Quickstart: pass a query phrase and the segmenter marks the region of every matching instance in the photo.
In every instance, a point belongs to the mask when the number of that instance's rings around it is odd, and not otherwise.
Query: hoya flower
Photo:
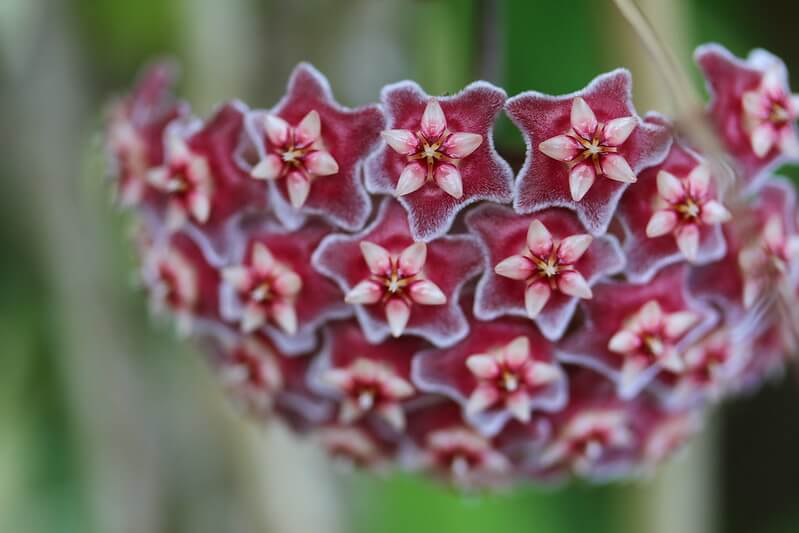
[[[645,286],[610,281],[594,287],[594,299],[585,303],[586,325],[565,339],[561,347],[560,359],[601,371],[616,381],[619,395],[623,398],[633,398],[663,369],[681,373],[685,368],[683,349],[711,327],[717,318],[713,311],[689,297],[684,288],[685,270],[682,266],[674,266],[663,270]]]
[[[578,475],[587,478],[604,478],[615,477],[618,472],[626,472],[631,461],[631,451],[637,443],[629,415],[623,407],[615,406],[582,406],[568,410],[556,420],[554,436],[552,442],[542,451],[538,460],[539,468],[546,469],[566,468]]]
[[[310,255],[329,230],[326,225],[317,221],[292,232],[272,223],[249,226],[247,240],[233,242],[225,265],[221,270],[223,282],[220,287],[221,315],[227,320],[235,324],[245,333],[264,331],[282,351],[294,355],[313,349],[316,343],[315,332],[326,320],[350,316],[351,310],[342,300],[342,294],[334,284],[315,271],[310,264]]]
[[[175,70],[173,65],[164,62],[154,64],[145,69],[136,85],[129,95],[114,103],[109,113],[108,136],[108,148],[118,176],[117,183],[117,195],[122,206],[131,207],[146,201],[151,203],[155,199],[148,196],[147,176],[149,168],[161,165],[163,161],[163,134],[168,124],[173,120],[186,114],[187,106],[175,100],[172,90],[175,80]]]
[[[295,307],[295,300],[302,287],[302,279],[289,267],[277,261],[270,250],[263,243],[255,242],[252,248],[250,264],[227,267],[221,272],[224,280],[234,288],[241,299],[245,301],[240,322],[243,333],[250,333],[258,329],[271,319],[286,333],[292,335],[297,332],[297,319]]]
[[[303,63],[296,67],[289,81],[286,96],[270,111],[253,111],[247,115],[248,142],[255,147],[257,159],[250,167],[250,175],[256,179],[269,181],[272,201],[276,214],[284,224],[291,228],[299,227],[307,215],[321,215],[333,224],[350,231],[360,229],[366,221],[371,209],[371,202],[363,187],[360,174],[364,159],[373,149],[385,124],[383,114],[376,104],[353,109],[345,108],[336,102],[326,78],[309,64]]]
[[[215,293],[219,284],[219,278],[214,268],[207,263],[201,250],[188,235],[180,233],[172,236],[165,242],[153,242],[146,249],[142,267],[142,279],[150,294],[151,309],[158,314],[168,312],[175,317],[178,332],[183,335],[187,335],[192,331],[195,318],[211,318],[216,316],[217,299]]]
[[[283,389],[284,379],[279,356],[266,338],[255,336],[236,337],[221,348],[222,354],[215,363],[224,389],[242,410],[260,418],[271,414],[276,395]]]
[[[736,390],[734,383],[751,356],[752,345],[740,334],[733,336],[732,332],[726,329],[718,329],[685,350],[683,357],[684,368],[678,372],[663,372],[658,378],[658,384],[662,385],[668,403],[672,405],[689,406],[705,400],[719,401],[727,391]]]
[[[491,435],[498,433],[512,418],[522,423],[528,423],[537,410],[555,412],[564,406],[568,398],[566,375],[555,359],[551,346],[532,325],[518,318],[497,323],[474,320],[470,321],[470,333],[465,339],[451,348],[426,350],[417,355],[413,364],[413,378],[424,391],[450,397],[462,405],[464,416],[472,425]]]
[[[406,334],[420,335],[437,345],[451,345],[467,334],[468,327],[464,315],[458,304],[458,296],[464,283],[477,274],[481,262],[479,248],[472,237],[461,235],[443,237],[428,244],[414,241],[403,208],[395,200],[387,199],[382,205],[374,223],[358,235],[332,235],[324,239],[314,254],[313,263],[316,269],[337,282],[346,295],[346,301],[355,306],[355,313],[368,339],[373,342],[381,342],[390,333],[394,338]]]
[[[328,392],[340,400],[338,418],[341,424],[349,424],[373,414],[399,433],[405,428],[404,403],[416,396],[416,388],[410,381],[410,362],[414,353],[424,345],[418,338],[390,339],[378,347],[368,342],[356,321],[348,321],[331,327],[328,331],[328,345],[320,355],[316,370],[312,379],[321,393]]]
[[[316,437],[322,447],[337,464],[345,468],[350,468],[354,467],[376,471],[386,470],[390,456],[386,443],[379,441],[374,433],[360,427],[347,425],[334,425],[326,426],[317,431]]]
[[[625,230],[624,247],[628,262],[626,272],[629,279],[638,282],[647,280],[659,269],[686,259],[693,263],[703,264],[721,259],[725,252],[725,242],[720,225],[730,220],[730,213],[717,197],[717,190],[708,164],[699,156],[679,143],[674,142],[664,163],[641,172],[639,183],[625,193],[619,205],[619,214]]]
[[[512,471],[512,464],[497,446],[494,440],[483,435],[462,422],[459,413],[448,405],[438,405],[414,412],[409,421],[408,433],[418,449],[413,459],[423,469],[461,488],[470,489],[499,485],[507,482]]]
[[[232,215],[263,206],[257,184],[252,183],[234,162],[234,150],[242,133],[244,110],[241,104],[234,102],[221,106],[207,123],[203,123],[196,118],[172,122],[165,132],[165,149],[164,164],[149,171],[148,182],[167,198],[166,226],[174,231],[188,222],[201,226],[214,225],[225,220]]]
[[[799,285],[799,271],[793,250],[796,246],[796,199],[793,186],[782,180],[771,180],[766,183],[741,216],[738,224],[729,224],[725,231],[727,254],[718,261],[691,270],[689,284],[691,292],[698,297],[711,301],[723,308],[728,320],[737,321],[762,320],[762,306],[755,304],[772,302],[780,290],[790,298],[795,297],[787,294]]]
[[[768,218],[755,242],[743,249],[739,255],[739,263],[744,279],[744,286],[743,297],[745,306],[750,307],[770,289],[775,287],[777,282],[786,277],[790,279],[796,277],[797,260],[799,260],[799,235],[787,233],[784,221],[778,212]]]
[[[788,159],[794,161],[799,160],[799,140],[795,123],[799,114],[796,96],[791,94],[788,84],[787,70],[780,59],[763,50],[753,50],[746,60],[739,59],[718,44],[700,46],[695,53],[696,59],[705,76],[711,97],[709,114],[724,145],[737,162],[743,179],[748,183],[763,181],[759,177],[765,177],[765,171]]]
[[[552,340],[560,338],[571,320],[579,300],[592,298],[591,286],[602,277],[619,273],[624,265],[624,258],[615,237],[608,235],[592,239],[573,214],[563,209],[550,209],[530,215],[518,215],[508,208],[487,205],[479,207],[467,215],[466,222],[470,230],[480,241],[486,262],[482,276],[477,287],[474,308],[475,315],[482,320],[491,320],[507,315],[528,317],[536,322],[545,337]]]
[[[528,213],[555,206],[573,209],[589,232],[595,235],[605,233],[621,195],[643,169],[661,163],[672,140],[666,127],[650,121],[643,123],[636,113],[631,101],[631,79],[628,71],[620,69],[595,78],[586,88],[572,94],[556,97],[532,91],[525,92],[508,100],[506,109],[510,117],[522,132],[528,145],[525,163],[516,180],[514,207],[519,213]]]
[[[415,240],[429,241],[447,232],[456,216],[466,205],[483,200],[506,203],[511,199],[512,172],[509,166],[496,152],[491,134],[494,122],[501,111],[506,98],[504,91],[485,82],[475,82],[456,95],[443,97],[430,97],[414,82],[401,82],[384,88],[380,97],[388,113],[389,124],[382,134],[386,144],[371,157],[366,167],[366,183],[369,190],[376,193],[396,195],[408,214],[411,234]]]

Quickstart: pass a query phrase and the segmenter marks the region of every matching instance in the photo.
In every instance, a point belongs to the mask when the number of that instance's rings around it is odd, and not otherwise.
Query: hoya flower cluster
[[[790,303],[799,288],[799,241],[794,190],[770,172],[776,165],[799,157],[799,99],[789,92],[784,63],[762,50],[741,61],[716,45],[696,52],[711,95],[706,114],[727,154],[723,160],[684,140],[666,117],[653,113],[640,117],[631,103],[631,78],[625,69],[603,74],[574,94],[553,96],[531,91],[510,98],[498,87],[479,81],[452,96],[430,96],[413,81],[385,86],[379,103],[351,109],[337,103],[325,78],[307,63],[296,67],[284,98],[271,109],[251,109],[236,100],[220,105],[209,119],[199,119],[172,95],[173,71],[162,63],[147,70],[132,93],[112,106],[107,137],[120,203],[135,210],[143,278],[154,307],[173,316],[179,329],[205,346],[225,388],[242,407],[259,420],[279,419],[321,444],[335,459],[369,469],[416,469],[470,488],[527,479],[547,483],[572,476],[600,480],[643,473],[670,455],[699,429],[705,408],[724,397],[750,388],[781,369],[795,347]],[[517,173],[495,149],[492,128],[505,112],[527,140],[526,160]]]

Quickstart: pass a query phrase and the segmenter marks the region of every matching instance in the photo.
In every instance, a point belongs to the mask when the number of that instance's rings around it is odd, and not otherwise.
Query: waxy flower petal
[[[566,375],[554,358],[552,348],[533,325],[519,319],[511,319],[489,323],[472,319],[470,334],[461,342],[450,348],[426,350],[416,356],[413,363],[412,377],[422,390],[452,398],[462,406],[464,417],[486,434],[494,435],[513,419],[523,423],[530,422],[532,413],[538,410],[550,412],[560,409],[567,400]]]
[[[314,348],[316,341],[314,332],[327,320],[349,316],[351,312],[342,295],[335,285],[315,271],[310,265],[309,256],[329,230],[326,225],[318,222],[292,232],[269,222],[252,225],[248,241],[231,243],[222,272],[224,281],[220,287],[221,314],[225,319],[238,326],[244,333],[259,331],[268,336],[281,351],[290,355],[303,353]]]
[[[718,318],[712,309],[691,298],[684,288],[686,271],[684,265],[665,268],[647,284],[639,285],[617,282],[606,282],[593,287],[594,298],[582,302],[586,324],[563,340],[560,346],[559,358],[570,363],[582,365],[601,372],[617,383],[618,394],[625,399],[635,397],[663,367],[673,371],[681,371],[685,366],[683,350],[711,328]]]
[[[270,196],[275,208],[275,213],[284,225],[293,229],[301,226],[308,215],[320,215],[333,224],[349,231],[359,230],[367,220],[371,207],[371,202],[363,187],[360,176],[364,159],[374,148],[385,125],[383,114],[376,104],[353,109],[346,108],[337,103],[326,79],[311,65],[304,63],[296,67],[289,81],[286,96],[270,111],[253,111],[247,114],[247,137],[239,153],[245,152],[247,147],[254,147],[258,157],[254,160],[241,156],[241,165],[252,172],[253,177],[269,179]],[[275,177],[273,169],[280,163],[280,169]]]
[[[372,155],[365,168],[366,185],[370,192],[396,195],[406,211],[414,240],[429,241],[447,232],[459,212],[469,204],[483,200],[507,202],[511,199],[512,172],[509,166],[495,151],[491,134],[494,121],[501,110],[506,98],[504,91],[484,82],[473,83],[454,96],[430,97],[415,83],[404,82],[384,87],[381,99],[388,112],[389,128],[382,133],[387,145]]]
[[[705,264],[716,261],[724,255],[726,247],[721,224],[730,220],[730,212],[719,202],[717,189],[709,170],[709,164],[700,156],[675,141],[664,163],[641,172],[637,185],[626,192],[619,205],[619,217],[624,229],[624,249],[628,259],[627,276],[631,281],[640,282],[648,280],[659,270],[669,265],[687,260],[694,264]]]
[[[482,206],[469,213],[465,220],[470,232],[479,238],[484,253],[485,269],[477,287],[475,302],[475,314],[482,320],[494,320],[505,315],[533,318],[546,338],[554,340],[562,336],[576,308],[579,298],[591,296],[591,286],[601,278],[620,272],[624,265],[624,259],[615,237],[607,236],[593,238],[587,234],[574,215],[565,210],[552,209],[531,215],[517,215],[510,209],[497,206]]]
[[[737,58],[724,48],[715,44],[699,46],[695,53],[696,60],[706,79],[711,98],[708,113],[725,147],[734,159],[743,182],[754,187],[759,186],[767,176],[767,171],[785,161],[799,161],[799,152],[794,150],[799,138],[796,123],[799,111],[788,86],[787,73],[784,63],[778,58],[763,50],[754,50],[745,60]]]
[[[387,198],[381,206],[376,221],[361,233],[354,235],[332,235],[324,240],[314,254],[312,261],[317,270],[335,281],[354,303],[364,292],[363,281],[373,282],[381,288],[382,294],[380,301],[374,304],[358,303],[355,307],[355,313],[367,337],[373,342],[382,342],[389,334],[396,336],[409,334],[422,336],[437,345],[451,345],[465,335],[468,329],[463,313],[458,305],[458,296],[464,283],[477,274],[481,264],[479,248],[473,238],[466,236],[449,236],[426,244],[413,241],[404,210],[396,201]]]
[[[631,81],[628,71],[617,70],[597,78],[584,89],[573,94],[555,97],[532,91],[523,93],[508,100],[506,110],[512,120],[521,130],[528,144],[527,156],[523,167],[516,180],[514,206],[519,213],[528,213],[555,206],[573,209],[589,232],[595,235],[605,233],[622,193],[643,169],[659,163],[666,155],[671,139],[665,126],[638,120],[630,98]],[[573,140],[571,147],[565,136]]]

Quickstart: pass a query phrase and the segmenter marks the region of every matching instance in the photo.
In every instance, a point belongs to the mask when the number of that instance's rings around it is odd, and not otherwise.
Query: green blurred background
[[[173,54],[184,66],[183,92],[201,115],[234,94],[256,107],[270,107],[283,92],[286,77],[296,62],[308,59],[328,75],[340,101],[353,106],[375,100],[383,84],[407,77],[417,80],[432,93],[454,92],[475,78],[487,78],[514,94],[531,88],[554,93],[576,90],[604,69],[625,65],[635,72],[637,108],[671,111],[663,80],[610,0],[413,1],[409,0],[293,1],[219,0],[0,0],[0,403],[0,533],[192,533],[573,532],[787,533],[799,531],[799,392],[794,374],[750,397],[737,400],[714,415],[705,434],[679,458],[651,479],[607,487],[572,486],[560,491],[525,488],[494,495],[462,495],[407,475],[381,479],[333,472],[317,450],[275,426],[264,431],[241,420],[224,401],[200,357],[162,325],[149,320],[144,296],[135,290],[134,261],[126,238],[130,220],[111,209],[98,130],[105,100],[128,86],[140,65],[154,55]],[[694,45],[715,39],[740,55],[759,45],[779,54],[794,69],[793,87],[799,87],[799,41],[796,37],[799,6],[795,0],[639,0],[663,38],[702,88],[690,58]],[[512,157],[524,153],[519,134],[505,121],[498,130],[499,146]]]

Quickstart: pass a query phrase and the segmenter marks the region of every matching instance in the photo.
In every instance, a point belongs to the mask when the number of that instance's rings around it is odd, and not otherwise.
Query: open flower
[[[188,221],[203,227],[216,226],[230,217],[250,209],[264,208],[263,194],[259,194],[259,186],[247,178],[234,162],[234,150],[242,133],[244,110],[241,104],[235,102],[222,105],[205,124],[197,119],[189,119],[173,122],[165,131],[165,153],[163,166],[149,170],[148,182],[167,198],[166,225],[173,230],[180,228]]]
[[[325,346],[320,354],[315,371],[309,378],[316,389],[322,394],[336,398],[339,403],[338,419],[343,424],[350,424],[372,415],[386,423],[397,432],[401,432],[405,426],[404,404],[417,395],[416,387],[410,381],[410,362],[413,356],[424,344],[420,339],[412,337],[388,340],[377,347],[366,338],[356,321],[350,320],[329,326],[325,331]]]
[[[222,271],[223,281],[220,287],[220,311],[224,320],[237,324],[244,333],[260,331],[266,334],[281,351],[289,355],[298,355],[314,349],[317,343],[316,330],[328,320],[351,316],[351,310],[342,300],[342,294],[334,284],[311,267],[309,258],[320,241],[330,230],[326,224],[316,221],[291,232],[272,222],[250,226],[243,239],[231,242]]]
[[[564,416],[558,417],[553,441],[542,451],[538,461],[540,468],[547,469],[568,468],[577,475],[588,478],[599,477],[612,477],[617,469],[625,470],[632,450],[636,444],[636,438],[629,415],[623,408],[615,406],[582,406],[582,408],[575,408]]]
[[[108,134],[108,148],[116,166],[115,170],[118,175],[117,187],[118,199],[123,206],[129,207],[154,200],[146,195],[148,187],[147,176],[149,168],[160,166],[163,161],[163,137],[165,129],[170,122],[186,114],[188,106],[175,101],[172,91],[175,80],[174,66],[167,63],[156,63],[146,68],[131,93],[113,105],[109,113]]]
[[[428,241],[441,235],[448,230],[458,212],[473,202],[487,200],[505,203],[511,200],[512,170],[494,149],[491,130],[506,98],[504,91],[484,82],[473,83],[454,96],[430,97],[415,83],[403,82],[385,87],[382,93],[382,100],[388,112],[389,128],[381,133],[387,146],[376,152],[366,165],[366,184],[371,192],[396,195],[408,214],[411,233],[415,240]]]
[[[415,131],[404,129],[384,130],[381,135],[390,148],[402,155],[407,157],[408,163],[401,172],[395,191],[395,196],[403,196],[415,192],[427,182],[434,183],[445,192],[457,200],[463,196],[463,186],[462,177],[458,169],[461,159],[466,158],[482,144],[483,136],[477,133],[452,132],[448,129],[445,114],[437,99],[431,99],[427,104],[421,118],[419,129]]]
[[[302,288],[302,279],[288,267],[278,261],[264,244],[257,242],[253,246],[249,264],[226,267],[222,272],[223,279],[237,291],[244,305],[240,323],[241,330],[245,333],[250,333],[262,327],[268,320],[272,320],[285,332],[293,336],[297,330],[297,319],[295,307],[295,301]]]
[[[278,355],[269,342],[265,339],[254,336],[246,336],[224,348],[224,353],[217,364],[223,387],[238,405],[244,410],[257,417],[263,417],[271,413],[277,394],[283,389],[284,379]]]
[[[634,398],[663,369],[675,372],[684,371],[683,350],[707,332],[717,321],[717,314],[709,307],[695,300],[685,288],[686,267],[675,265],[662,270],[648,283],[639,285],[619,282],[605,282],[594,286],[594,299],[584,302],[585,323],[565,338],[559,346],[559,360],[585,366],[605,374],[616,382],[618,394],[625,399]]]
[[[709,113],[726,148],[736,161],[745,182],[759,184],[769,168],[773,168],[786,158],[794,161],[799,160],[799,138],[795,124],[799,111],[796,96],[792,96],[788,86],[787,71],[783,62],[778,58],[763,50],[755,50],[744,60],[737,58],[721,46],[713,44],[699,47],[696,51],[696,59],[705,76],[711,96]]]
[[[505,258],[494,267],[495,274],[509,278],[526,282],[525,297],[525,307],[529,318],[535,319],[549,300],[553,291],[559,291],[576,298],[589,299],[593,296],[591,290],[582,274],[574,268],[575,263],[581,258],[592,242],[592,237],[587,234],[578,234],[569,236],[561,240],[555,240],[541,221],[535,218],[529,225],[527,236],[527,248],[522,255],[516,255]]]
[[[789,281],[789,287],[794,287],[790,282],[795,279],[799,268],[799,235],[787,232],[782,214],[775,213],[769,215],[762,229],[761,234],[741,251],[738,257],[739,264],[743,275],[743,300],[745,307],[751,307],[770,290],[779,289],[779,283],[785,280]]]
[[[621,195],[641,170],[658,163],[665,157],[671,140],[668,130],[664,126],[639,120],[631,101],[631,79],[627,70],[617,70],[598,77],[584,89],[572,94],[555,97],[531,91],[520,94],[508,100],[506,109],[510,117],[521,130],[528,144],[527,156],[523,167],[517,178],[514,206],[519,213],[530,213],[551,206],[567,207],[574,210],[591,234],[600,235],[607,229]]]
[[[623,356],[624,362],[621,371],[621,379],[622,385],[635,382],[643,372],[656,365],[675,373],[682,373],[686,368],[686,364],[676,345],[686,332],[697,324],[699,317],[695,312],[685,310],[666,314],[656,300],[650,300],[636,312],[625,319],[622,327],[610,339],[608,345],[609,350]]]
[[[333,224],[351,231],[360,229],[367,220],[371,207],[371,202],[363,187],[360,175],[363,160],[373,149],[385,124],[383,113],[376,104],[353,109],[345,108],[336,102],[326,78],[309,64],[303,63],[296,67],[290,78],[286,96],[270,111],[251,111],[247,116],[247,138],[244,142],[256,148],[257,158],[249,167],[251,176],[257,179],[268,180],[275,213],[284,225],[292,229],[301,226],[307,215],[320,215]]]
[[[707,165],[699,164],[686,176],[681,179],[666,170],[660,170],[657,175],[657,184],[658,194],[663,206],[654,213],[647,224],[646,233],[648,237],[653,238],[672,233],[680,250],[689,261],[697,260],[700,241],[700,225],[714,225],[726,222],[731,218],[730,212],[718,201],[710,197],[710,171]]]
[[[386,365],[361,357],[347,367],[328,370],[323,377],[324,381],[336,389],[345,398],[342,402],[339,416],[341,423],[350,423],[360,418],[365,414],[374,410],[396,430],[401,431],[405,424],[405,417],[400,402],[414,395],[415,389],[411,383],[397,375],[396,371]]]
[[[572,199],[578,203],[584,197],[599,175],[624,183],[635,183],[636,175],[623,155],[619,154],[619,147],[626,142],[638,124],[638,117],[630,116],[615,118],[605,124],[599,122],[588,103],[578,95],[572,102],[570,121],[571,129],[566,133],[547,139],[539,144],[538,149],[551,158],[567,163],[569,167],[569,187]]]
[[[630,281],[645,282],[661,268],[687,259],[695,264],[704,264],[721,259],[726,249],[721,225],[730,219],[730,213],[717,199],[717,188],[706,161],[700,156],[675,140],[664,163],[645,170],[640,174],[638,183],[627,191],[620,202],[618,211],[625,233],[624,246],[627,263],[625,273]]]
[[[480,266],[479,248],[471,237],[461,235],[444,237],[428,244],[413,241],[404,210],[395,200],[387,199],[383,204],[374,223],[362,233],[350,236],[332,235],[324,240],[314,254],[313,264],[318,271],[334,279],[346,294],[346,301],[356,306],[356,315],[367,337],[373,342],[382,342],[389,333],[395,337],[407,334],[419,335],[438,345],[451,345],[465,335],[468,329],[463,313],[457,303],[458,295],[463,284],[476,274]]]
[[[352,304],[372,304],[383,303],[387,322],[393,336],[398,337],[402,334],[408,322],[413,304],[424,305],[442,305],[446,303],[446,296],[436,284],[422,277],[422,270],[426,261],[427,247],[424,243],[414,243],[403,250],[398,256],[394,257],[383,247],[368,241],[361,241],[360,248],[371,275],[351,289],[344,298],[346,302]]]
[[[291,204],[297,209],[303,206],[310,190],[312,180],[318,177],[336,174],[340,168],[331,154],[324,149],[320,141],[321,124],[318,112],[312,109],[294,128],[277,115],[265,114],[263,126],[269,143],[267,146],[268,154],[252,169],[251,174],[254,178],[272,180],[285,178],[287,190]]]
[[[564,406],[568,398],[565,372],[555,359],[551,344],[530,324],[523,320],[513,319],[497,322],[485,322],[471,318],[469,335],[461,342],[449,348],[424,350],[414,357],[412,377],[422,390],[452,398],[462,406],[464,417],[484,434],[495,435],[512,419],[524,424],[530,422],[533,413],[539,410],[549,412],[556,411]]]
[[[195,318],[215,318],[218,299],[215,294],[219,283],[219,278],[214,268],[207,263],[201,250],[190,237],[182,233],[172,235],[166,242],[152,242],[145,247],[141,277],[149,291],[151,308],[156,313],[168,312],[174,316],[177,329],[181,335],[187,335],[193,331]]]
[[[545,337],[554,340],[561,337],[573,315],[579,300],[591,296],[591,286],[602,277],[618,273],[624,267],[624,257],[614,236],[593,237],[584,233],[584,229],[573,214],[563,209],[549,209],[530,215],[519,215],[507,208],[496,206],[482,206],[467,214],[466,221],[471,233],[477,237],[485,251],[486,265],[475,296],[475,315],[482,320],[493,320],[505,315],[525,316],[534,320]]]

